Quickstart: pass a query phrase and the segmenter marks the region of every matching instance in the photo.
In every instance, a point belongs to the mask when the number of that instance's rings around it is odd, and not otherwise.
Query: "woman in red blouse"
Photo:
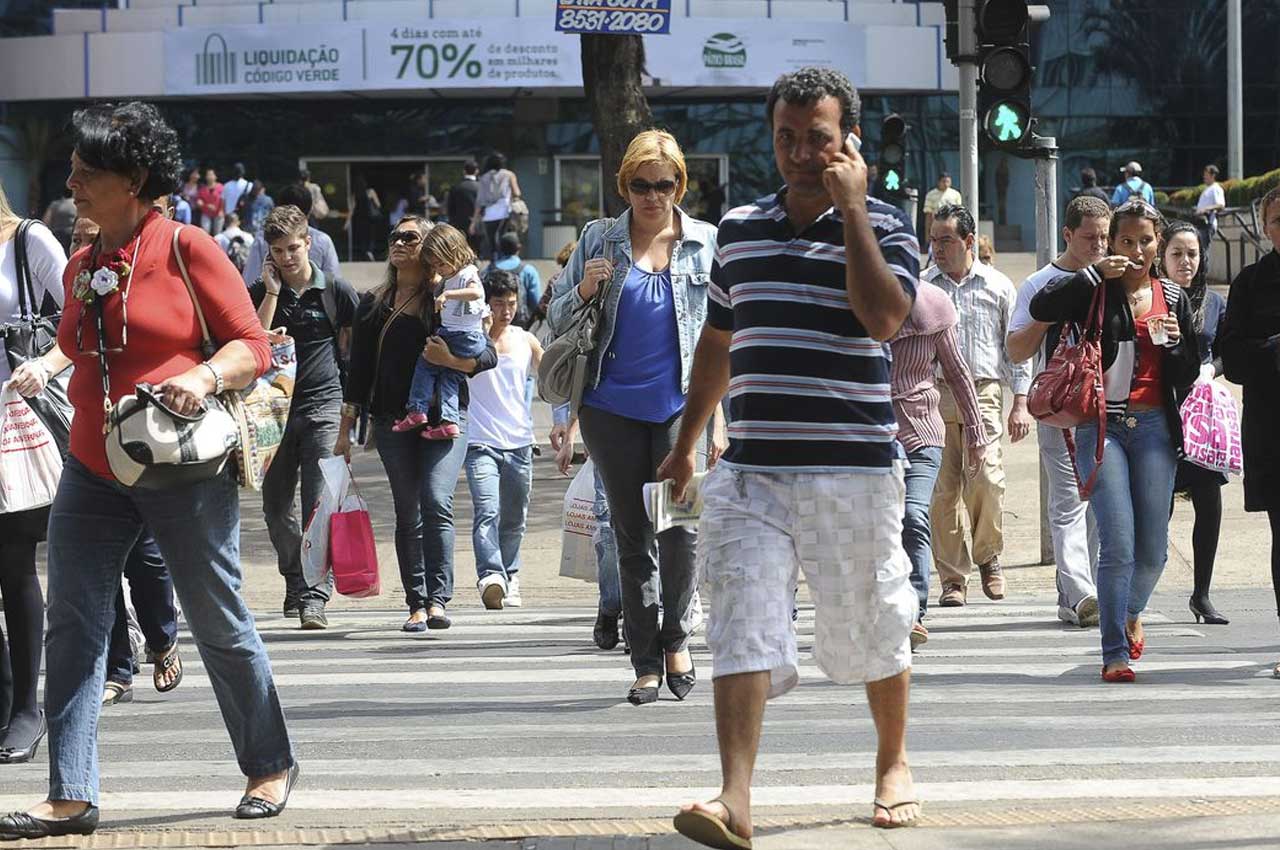
[[[98,775],[95,733],[104,683],[105,655],[123,561],[145,526],[150,528],[169,568],[249,787],[234,814],[241,818],[271,817],[282,810],[298,773],[265,650],[240,594],[238,494],[230,470],[203,482],[160,490],[129,489],[113,478],[105,455],[104,386],[98,356],[104,350],[112,404],[143,381],[157,386],[167,405],[183,414],[194,414],[217,387],[244,388],[269,366],[270,349],[236,269],[207,234],[184,227],[179,240],[202,309],[220,349],[206,361],[201,354],[201,332],[171,244],[178,226],[151,209],[154,200],[175,190],[182,170],[176,135],[151,105],[131,103],[82,109],[73,116],[75,142],[68,184],[80,216],[94,219],[102,229],[96,242],[74,255],[65,272],[66,303],[57,346],[76,366],[68,393],[76,409],[69,456],[50,515],[48,534],[48,627],[45,702],[49,734],[50,784],[48,800],[0,819],[0,840],[91,833],[98,825]],[[92,288],[77,282],[78,275],[110,268],[116,275],[98,275]]]

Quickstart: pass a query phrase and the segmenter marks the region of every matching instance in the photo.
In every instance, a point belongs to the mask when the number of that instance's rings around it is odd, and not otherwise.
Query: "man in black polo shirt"
[[[903,212],[867,195],[867,167],[849,136],[858,133],[859,96],[845,76],[827,68],[805,68],[779,78],[766,101],[777,165],[787,184],[777,193],[729,212],[720,222],[708,296],[708,318],[697,347],[681,432],[657,477],[674,480],[678,499],[691,479],[698,437],[723,396],[730,396],[730,448],[700,488],[704,505],[699,530],[699,568],[713,589],[707,640],[713,656],[716,721],[723,768],[722,793],[713,801],[685,806],[674,821],[682,834],[713,847],[741,846],[751,833],[750,786],[766,701],[790,690],[799,680],[796,638],[791,622],[792,594],[802,568],[815,609],[814,659],[835,683],[864,684],[879,739],[873,824],[882,827],[910,825],[920,815],[904,747],[911,659],[909,638],[917,606],[901,541],[904,463],[891,400],[887,339],[896,333],[912,307],[919,268],[919,245]]]
[[[294,395],[282,443],[265,476],[262,493],[265,519],[286,587],[283,609],[286,617],[300,617],[302,629],[323,629],[328,626],[324,608],[332,593],[332,577],[321,586],[309,587],[304,581],[301,560],[302,529],[293,504],[301,477],[302,516],[309,515],[320,497],[322,480],[318,461],[330,455],[337,438],[342,396],[340,361],[348,347],[351,327],[358,299],[353,287],[339,278],[329,278],[307,257],[311,246],[306,214],[294,205],[274,207],[265,220],[262,234],[270,250],[250,294],[264,328],[281,332],[295,339],[298,362]]]

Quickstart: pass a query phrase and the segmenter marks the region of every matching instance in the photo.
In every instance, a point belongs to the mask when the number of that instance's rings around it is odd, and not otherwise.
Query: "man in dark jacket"
[[[478,243],[477,236],[471,229],[471,223],[475,213],[478,190],[478,165],[474,159],[468,159],[464,165],[464,177],[449,191],[446,201],[446,213],[450,224],[467,233],[474,251]]]

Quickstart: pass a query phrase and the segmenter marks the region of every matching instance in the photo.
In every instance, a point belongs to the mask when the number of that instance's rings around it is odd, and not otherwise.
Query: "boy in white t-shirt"
[[[468,359],[478,357],[487,346],[483,322],[488,313],[483,287],[475,264],[476,258],[463,233],[448,225],[437,225],[424,237],[421,256],[429,271],[443,279],[435,301],[435,307],[440,316],[439,336],[455,357]],[[393,424],[393,431],[400,432],[421,429],[424,439],[453,439],[460,436],[459,390],[467,376],[461,372],[432,364],[419,357],[415,370],[404,417]],[[431,426],[428,416],[433,397],[439,392],[440,420],[438,425]]]
[[[542,357],[542,348],[535,336],[512,324],[519,307],[519,283],[512,271],[495,270],[485,279],[491,322],[488,332],[499,358],[496,367],[469,378],[470,398],[466,471],[474,508],[472,534],[480,594],[486,608],[518,607],[522,604],[519,587],[520,549],[525,531],[532,478],[532,448],[535,442],[533,423],[526,401],[525,386]]]

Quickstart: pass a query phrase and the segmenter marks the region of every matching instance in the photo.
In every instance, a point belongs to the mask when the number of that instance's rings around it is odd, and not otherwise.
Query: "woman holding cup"
[[[1092,498],[1099,534],[1098,589],[1103,659],[1102,678],[1108,682],[1133,682],[1136,676],[1128,663],[1141,657],[1146,643],[1140,617],[1165,566],[1168,535],[1167,509],[1171,499],[1182,437],[1177,399],[1199,376],[1201,358],[1188,295],[1178,284],[1160,279],[1152,273],[1165,223],[1159,211],[1142,201],[1133,199],[1115,210],[1109,230],[1110,255],[1092,266],[1050,284],[1033,298],[1030,311],[1036,321],[1086,323],[1096,288],[1106,282],[1101,342],[1106,411],[1105,449]],[[1076,428],[1077,462],[1082,480],[1093,473],[1098,424],[1090,421]]]

